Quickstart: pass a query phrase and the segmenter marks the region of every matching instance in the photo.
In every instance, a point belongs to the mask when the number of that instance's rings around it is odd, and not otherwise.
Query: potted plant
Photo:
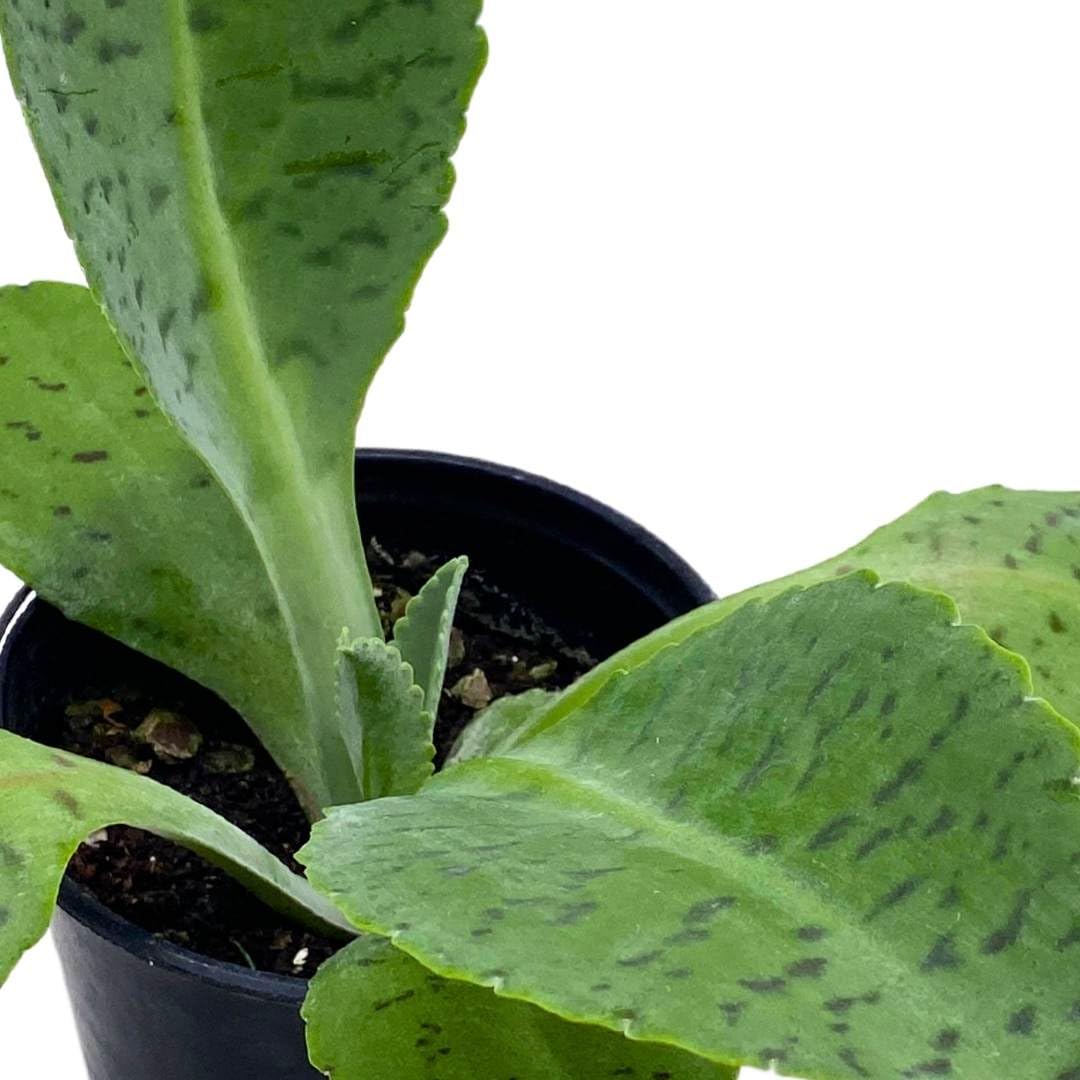
[[[283,4],[175,3],[151,12],[121,0],[58,7],[7,0],[1,26],[13,75],[92,290],[50,285],[0,291],[1,557],[55,606],[24,600],[7,615],[0,692],[0,979],[45,929],[72,856],[79,881],[147,920],[160,897],[182,908],[190,945],[216,933],[210,956],[136,929],[67,879],[58,930],[92,1077],[205,1077],[474,1078],[725,1077],[747,1063],[808,1077],[1080,1077],[1080,983],[1068,963],[1080,942],[1077,848],[1080,731],[1036,691],[1073,716],[1079,496],[989,490],[936,498],[822,567],[718,603],[674,555],[615,515],[538,479],[459,461],[382,452],[352,459],[357,406],[395,335],[418,271],[441,234],[453,152],[484,49],[473,0],[409,0],[311,12]],[[245,907],[222,879],[148,833],[204,857],[267,906]],[[543,604],[569,578],[560,627],[544,619]],[[459,541],[496,571],[468,581]],[[355,526],[354,478],[367,534],[385,538],[365,551]],[[213,694],[104,638],[98,630],[177,670]],[[326,956],[308,988],[297,976]]]
[[[340,696],[342,630],[383,652],[400,683],[410,636],[419,650],[408,659],[428,704],[411,722],[417,741],[399,763],[417,781],[430,772],[435,711],[443,757],[466,720],[499,694],[562,686],[604,654],[712,596],[697,574],[641,528],[583,496],[522,472],[440,455],[368,450],[353,463],[353,429],[364,392],[401,323],[418,271],[442,235],[452,155],[485,50],[474,3],[455,3],[436,13],[423,3],[354,19],[346,5],[317,26],[301,12],[192,9],[169,20],[121,6],[40,14],[5,4],[2,35],[43,161],[68,161],[82,176],[49,174],[95,291],[46,283],[0,292],[0,369],[5,407],[2,559],[49,599],[9,611],[0,706],[6,727],[110,763],[107,785],[151,776],[238,819],[279,857],[290,858],[323,808],[391,778],[362,777],[376,756],[347,734],[364,705]],[[128,830],[97,831],[66,881],[58,930],[91,1069],[95,1075],[306,1074],[300,1007],[309,975],[342,935],[323,919],[270,916],[185,853]],[[84,627],[93,626],[207,685],[242,712],[246,725],[216,698]],[[4,909],[31,918],[20,876],[5,882]],[[9,922],[8,960],[37,930]],[[355,497],[375,546],[365,553],[356,526]],[[461,586],[466,590],[456,639],[449,628]],[[605,606],[583,616],[582,596],[603,595]],[[466,582],[464,560],[434,556],[470,553],[478,567]],[[273,876],[284,870],[259,851]]]

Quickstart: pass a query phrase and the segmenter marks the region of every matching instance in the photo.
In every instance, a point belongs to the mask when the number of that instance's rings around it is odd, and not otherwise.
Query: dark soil
[[[249,833],[295,869],[294,854],[308,839],[309,826],[284,778],[239,718],[225,704],[207,701],[204,691],[113,685],[81,687],[62,718],[60,745],[84,755],[143,772],[210,807]],[[207,956],[269,972],[308,977],[338,946],[284,920],[219,871],[185,849],[135,829],[114,826],[81,847],[68,872],[112,910],[158,936]],[[458,734],[487,701],[536,687],[555,689],[568,685],[596,663],[580,643],[568,643],[543,617],[505,592],[479,568],[470,570],[461,596],[436,734],[437,764],[443,763]],[[389,550],[373,539],[369,546],[369,561],[387,630],[408,601],[445,559],[416,552]]]

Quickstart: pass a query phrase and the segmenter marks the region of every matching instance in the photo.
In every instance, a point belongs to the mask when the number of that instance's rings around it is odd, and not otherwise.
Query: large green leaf
[[[984,627],[993,639],[1030,660],[1036,690],[1070,717],[1080,718],[1080,493],[1019,491],[994,486],[959,494],[940,492],[840,555],[799,573],[748,590],[713,605],[713,617],[721,617],[751,599],[772,596],[796,584],[805,585],[868,568],[889,580],[903,580],[945,592],[956,600],[963,618]]]
[[[0,5],[0,25],[15,83],[65,220],[93,288],[160,402],[221,481],[254,535],[299,660],[307,714],[319,737],[322,773],[335,802],[360,797],[345,737],[335,724],[334,647],[343,626],[355,637],[382,636],[353,510],[351,450],[359,407],[377,367],[403,326],[403,315],[421,268],[442,236],[453,174],[448,161],[463,132],[463,116],[485,54],[477,0],[358,4],[332,0],[314,7],[285,0],[238,4],[215,0],[166,0],[159,4],[66,0],[50,5],[9,2]]]
[[[360,938],[325,964],[314,979],[304,1008],[311,1059],[316,1067],[335,1080],[487,1080],[508,1076],[518,1080],[609,1080],[613,1077],[673,1080],[724,1080],[734,1073],[674,1048],[634,1042],[601,1028],[569,1023],[530,1005],[505,999],[472,985],[440,978],[381,938]]]
[[[788,1074],[812,1077],[1019,1076],[1064,1080],[1080,1076],[1080,966],[1080,870],[1078,866],[1080,731],[1035,698],[1023,662],[959,619],[946,597],[858,575],[748,605],[605,685],[578,709],[503,756],[465,763],[435,777],[419,796],[335,811],[302,854],[314,880],[360,927],[380,932],[440,974],[464,978],[566,1015],[679,1045],[727,1063],[777,1064]]]
[[[4,811],[4,826],[0,844],[0,984],[6,979],[19,957],[43,935],[49,925],[63,873],[79,844],[98,830],[117,823],[142,828],[186,846],[226,870],[281,913],[304,922],[323,933],[346,937],[348,932],[336,910],[252,838],[210,810],[160,784],[136,774],[42,746],[0,730],[0,790]]]
[[[944,592],[956,600],[965,619],[986,628],[994,640],[1030,659],[1036,689],[1069,716],[1080,716],[1080,667],[1075,640],[1080,628],[1080,493],[1019,491],[993,486],[960,494],[940,492],[843,553],[810,568],[752,588],[693,611],[615,654],[536,712],[516,737],[524,738],[558,722],[600,690],[612,676],[640,665],[661,650],[726,617],[751,599],[766,599],[794,586],[824,581],[866,568],[889,580],[900,580]]]
[[[5,465],[0,483],[0,560],[69,615],[128,643],[217,691],[240,712],[315,809],[333,801],[318,772],[319,755],[313,732],[304,723],[304,703],[297,667],[275,597],[247,528],[216,480],[151,401],[87,290],[72,285],[41,284],[26,288],[0,288],[0,447]]]

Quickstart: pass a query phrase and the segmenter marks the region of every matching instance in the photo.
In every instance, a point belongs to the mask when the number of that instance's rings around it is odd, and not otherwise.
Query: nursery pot
[[[558,629],[588,631],[595,655],[605,656],[675,617],[714,598],[704,580],[655,536],[602,504],[548,480],[486,462],[423,452],[368,449],[357,454],[359,514],[366,534],[393,538],[422,550],[466,553],[519,598],[534,604]],[[203,957],[155,937],[113,914],[70,878],[63,884],[54,930],[91,1080],[304,1080],[315,1075],[307,1061],[300,1009],[306,990],[305,980],[264,973]],[[152,663],[97,632],[71,622],[24,590],[0,620],[0,724],[23,735],[44,737],[83,677]]]

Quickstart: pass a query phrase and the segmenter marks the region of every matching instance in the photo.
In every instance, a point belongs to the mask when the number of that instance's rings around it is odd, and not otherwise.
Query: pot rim
[[[64,875],[57,904],[64,914],[141,962],[256,998],[293,1001],[299,1009],[306,995],[308,979],[250,969],[240,964],[213,959],[158,937],[111,911],[86,889]],[[428,463],[517,484],[537,494],[573,504],[580,511],[612,527],[634,546],[644,549],[703,605],[716,596],[696,571],[662,540],[637,522],[596,499],[570,487],[534,473],[482,459],[436,451],[389,448],[357,448],[355,457],[360,461],[389,461]],[[11,639],[37,594],[24,585],[0,615],[0,682],[6,677]]]

